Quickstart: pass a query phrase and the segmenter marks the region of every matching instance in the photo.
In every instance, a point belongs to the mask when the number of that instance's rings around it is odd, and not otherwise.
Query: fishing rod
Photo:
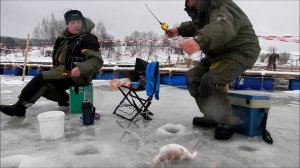
[[[164,23],[159,20],[152,11],[147,5],[146,3],[145,5],[146,7],[155,18],[159,23],[160,24],[162,29],[165,31],[167,30],[169,26],[168,25],[167,23]]]

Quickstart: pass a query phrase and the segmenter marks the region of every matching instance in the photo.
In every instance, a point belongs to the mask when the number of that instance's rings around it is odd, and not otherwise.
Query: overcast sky
[[[133,1],[120,0],[102,1],[66,1],[54,0],[50,1],[38,0],[32,1],[24,0],[20,1],[14,0],[1,0],[1,35],[25,38],[27,33],[32,33],[33,29],[41,22],[43,17],[50,17],[51,13],[54,13],[56,18],[63,19],[64,12],[68,9],[76,9],[81,11],[83,15],[91,19],[96,23],[102,20],[108,31],[111,34],[117,39],[123,39],[126,35],[130,35],[134,30],[143,31],[153,31],[160,35],[164,33],[160,28],[158,23],[145,7],[146,3],[162,22],[166,22],[171,26],[190,19],[184,10],[184,4],[185,0],[179,0],[173,1],[169,0],[153,1],[141,1],[137,0]],[[281,36],[290,35],[295,36],[299,36],[299,0],[234,0],[248,16],[252,22],[257,35],[266,36],[270,35]],[[294,51],[299,52],[299,43],[289,43],[261,40],[260,41],[263,50],[267,50],[269,46],[274,46],[281,51]]]

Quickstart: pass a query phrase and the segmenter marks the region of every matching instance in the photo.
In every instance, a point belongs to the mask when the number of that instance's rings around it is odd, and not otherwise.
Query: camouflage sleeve
[[[103,64],[103,62],[100,50],[99,49],[99,43],[97,37],[93,35],[88,35],[88,37],[87,38],[83,38],[82,44],[81,51],[85,58],[85,61],[77,64],[77,66],[82,74],[83,75],[93,74],[99,71]]]
[[[182,22],[180,26],[178,27],[177,28],[179,35],[181,35],[183,37],[190,37],[194,35],[195,31],[194,32],[192,21],[188,21],[186,22]]]
[[[196,36],[193,37],[199,44],[202,50],[207,52],[214,49],[224,45],[230,41],[236,36],[240,26],[241,26],[241,23],[234,23],[232,15],[228,12],[221,11],[211,12],[210,19],[209,24],[208,24],[198,31]]]

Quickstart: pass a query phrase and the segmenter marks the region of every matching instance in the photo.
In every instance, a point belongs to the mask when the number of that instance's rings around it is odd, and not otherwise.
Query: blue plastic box
[[[31,68],[33,69],[28,69],[27,74],[29,76],[35,76],[41,72],[37,70],[39,69],[37,69]]]
[[[22,74],[22,69],[17,67],[18,68],[7,67],[5,68],[4,69],[3,73],[4,75],[8,75],[21,76]]]
[[[174,74],[168,75],[170,74],[166,74],[162,75],[162,83],[165,84],[175,86],[187,86],[186,79],[186,78],[185,74]]]
[[[274,79],[269,77],[250,77],[245,76],[237,78],[236,78],[234,82],[234,89],[237,90],[272,90],[273,88]]]
[[[289,90],[300,90],[300,79],[290,79],[289,82]]]
[[[238,117],[243,121],[243,123],[234,127],[236,132],[237,132],[250,137],[257,136],[261,136],[261,128],[259,128],[263,118],[264,114],[264,113],[268,113],[270,106],[271,106],[270,97],[266,95],[260,95],[252,93],[246,92],[230,92],[227,96],[231,105],[233,110],[233,114]]]
[[[104,71],[106,72],[101,72],[100,74],[100,72],[95,75],[94,78],[94,79],[109,80],[114,79],[114,77],[113,72],[112,72]]]

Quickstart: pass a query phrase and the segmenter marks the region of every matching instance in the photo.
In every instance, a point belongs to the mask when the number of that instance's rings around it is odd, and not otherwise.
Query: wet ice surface
[[[266,143],[259,137],[250,138],[236,133],[230,141],[219,141],[214,139],[214,128],[207,128],[193,127],[192,122],[193,116],[203,116],[197,109],[196,104],[187,90],[169,86],[161,85],[159,101],[154,100],[149,109],[154,113],[153,120],[148,122],[138,117],[133,124],[111,113],[122,98],[121,92],[111,90],[107,85],[107,81],[94,81],[94,102],[97,110],[101,115],[101,119],[97,121],[91,126],[83,126],[79,114],[67,114],[65,118],[65,137],[55,140],[41,140],[37,115],[43,112],[57,110],[62,110],[56,103],[42,98],[33,106],[27,110],[26,118],[9,117],[1,113],[1,167],[8,167],[134,167],[150,167],[152,159],[158,154],[160,147],[170,143],[175,143],[185,146],[190,152],[199,151],[196,159],[192,161],[176,161],[158,166],[161,167],[286,167],[299,167],[299,92],[286,92],[282,91],[266,92],[260,92],[250,91],[260,94],[266,94],[271,96],[271,106],[267,128],[271,133],[275,143],[271,145]],[[15,102],[21,90],[30,78],[20,83],[21,77],[13,77],[1,76],[1,104],[11,104]]]

